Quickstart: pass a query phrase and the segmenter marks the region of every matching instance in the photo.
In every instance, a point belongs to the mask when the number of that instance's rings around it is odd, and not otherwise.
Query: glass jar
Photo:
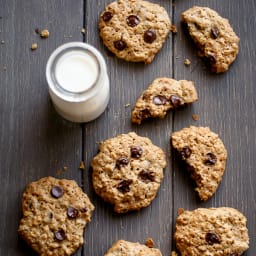
[[[95,119],[103,113],[109,101],[109,80],[105,61],[100,52],[92,46],[81,42],[71,42],[58,47],[51,55],[48,60],[46,67],[46,76],[49,88],[49,94],[57,112],[64,118],[73,122],[88,122]]]

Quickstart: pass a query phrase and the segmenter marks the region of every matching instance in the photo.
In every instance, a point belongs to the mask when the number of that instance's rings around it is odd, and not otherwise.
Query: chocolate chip
[[[123,193],[126,193],[130,191],[130,187],[129,187],[132,182],[132,180],[128,179],[130,180],[124,180],[120,182],[117,186],[117,189]]]
[[[135,15],[132,15],[128,16],[126,20],[127,24],[131,27],[133,27],[137,26],[140,22],[139,18]]]
[[[107,22],[111,20],[113,16],[113,13],[112,13],[108,11],[106,13],[105,11],[102,17],[105,22]]]
[[[216,60],[215,56],[211,55],[209,55],[204,58],[208,67],[210,68],[214,65],[216,64]]]
[[[67,216],[71,219],[77,218],[79,213],[78,209],[75,208],[70,206],[70,207],[67,208]]]
[[[206,156],[206,158],[204,162],[205,165],[214,165],[216,163],[217,159],[217,157],[212,153],[207,153]]]
[[[170,101],[173,106],[174,108],[175,106],[175,108],[180,106],[181,104],[181,99],[176,95],[171,95],[170,100]]]
[[[214,39],[217,39],[219,35],[219,29],[215,26],[211,28],[211,34]]]
[[[51,190],[51,194],[54,198],[58,198],[62,197],[64,192],[62,187],[58,186],[53,186]]]
[[[151,117],[151,115],[150,110],[146,108],[147,109],[140,110],[139,114],[139,118],[142,119],[146,119],[150,117]]]
[[[184,146],[180,152],[180,154],[182,157],[182,158],[186,159],[184,158],[189,158],[192,152],[192,150],[187,146],[185,146],[185,148]]]
[[[153,182],[155,178],[154,172],[150,171],[148,171],[142,170],[139,174],[139,176],[143,182],[147,183],[149,182]]]
[[[83,213],[84,213],[88,211],[88,208],[86,207],[79,210]]]
[[[143,100],[148,101],[149,100],[151,95],[147,93],[144,93],[142,97]]]
[[[151,28],[144,32],[144,40],[146,43],[150,43],[150,44],[154,42],[156,38],[156,34],[155,30]]]
[[[140,158],[143,152],[142,148],[139,146],[132,146],[131,149],[131,157],[139,159],[137,158]]]
[[[114,46],[117,50],[121,51],[125,49],[127,45],[124,41],[120,40],[114,42]]]
[[[216,243],[220,244],[219,243],[221,242],[219,236],[213,232],[208,232],[205,236],[205,238],[206,242],[210,245],[212,245]]]
[[[35,31],[36,34],[40,34],[40,32],[41,32],[39,28],[36,28]]]
[[[167,101],[166,97],[162,95],[158,95],[153,98],[153,103],[156,105],[165,105]]]
[[[130,160],[126,157],[120,157],[116,162],[116,167],[120,170],[122,166],[128,165],[129,161]]]
[[[54,236],[56,240],[61,241],[62,241],[66,238],[66,234],[64,230],[62,229],[59,230],[54,232]]]

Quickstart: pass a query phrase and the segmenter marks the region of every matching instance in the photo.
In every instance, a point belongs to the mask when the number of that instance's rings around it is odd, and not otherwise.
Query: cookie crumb
[[[171,254],[171,256],[177,256],[179,255],[175,252],[177,251],[172,251]]]
[[[177,34],[178,32],[176,25],[171,25],[170,31],[174,34]]]
[[[178,208],[178,215],[182,214],[184,212],[184,208]]]
[[[38,47],[37,43],[33,43],[31,46],[31,50],[33,51],[37,49]]]
[[[188,66],[192,63],[191,62],[190,60],[186,58],[184,62],[185,65]]]
[[[85,34],[86,30],[85,28],[82,28],[81,31],[82,34]]]
[[[150,248],[154,248],[155,246],[154,242],[152,238],[148,237],[145,242],[145,245]]]
[[[85,170],[85,166],[84,161],[81,161],[79,167],[80,170]]]
[[[41,31],[40,34],[41,38],[48,38],[50,34],[48,30],[46,29],[45,29]]]
[[[36,34],[40,34],[41,33],[39,28],[36,28],[35,31]]]
[[[1,44],[5,44],[5,41],[3,40],[2,39]]]
[[[125,108],[130,107],[130,105],[132,104],[129,103],[125,104]]]
[[[66,166],[61,167],[63,168],[58,169],[56,173],[58,174],[56,175],[61,175],[62,174],[68,170],[68,167]]]
[[[199,119],[199,115],[197,114],[193,114],[192,117],[194,121],[198,121]]]

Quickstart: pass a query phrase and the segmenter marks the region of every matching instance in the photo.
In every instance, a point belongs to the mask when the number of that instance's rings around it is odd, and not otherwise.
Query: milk
[[[57,81],[62,87],[64,89],[70,92],[79,93],[88,90],[95,82],[97,78],[99,70],[97,64],[91,55],[85,52],[79,51],[72,51],[67,53],[60,57],[56,64],[56,68],[55,72]]]
[[[47,63],[46,70],[46,75],[51,99],[58,113],[66,119],[75,122],[88,122],[98,117],[105,109],[109,100],[109,81],[105,61],[99,51],[90,45],[78,42],[74,42],[65,44],[55,50],[50,57]]]

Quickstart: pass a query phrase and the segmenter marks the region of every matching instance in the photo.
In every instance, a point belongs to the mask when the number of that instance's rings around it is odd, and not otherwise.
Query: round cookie
[[[106,256],[131,256],[135,255],[144,256],[162,256],[162,255],[159,249],[155,248],[150,248],[145,245],[138,243],[131,242],[123,240],[117,240],[119,241],[115,242],[105,255]]]
[[[214,193],[215,193],[224,173],[225,169],[227,156],[227,152],[225,147],[223,143],[217,134],[213,132],[207,127],[199,127],[192,126],[173,133],[171,137],[172,144],[174,148],[178,151],[181,156],[183,160],[185,160],[188,166],[188,171],[190,171],[192,177],[195,181],[197,185],[196,191],[198,192],[200,199],[205,201],[212,197]]]
[[[94,207],[87,196],[74,180],[58,179],[51,177],[46,177],[29,184],[23,194],[22,203],[23,216],[20,222],[18,233],[40,256],[48,256],[52,255],[57,256],[67,256],[73,254],[84,242],[83,235],[86,224],[90,222],[92,213]]]
[[[239,50],[239,37],[235,33],[230,25],[228,20],[222,17],[215,11],[207,7],[194,6],[182,13],[182,20],[187,26],[190,35],[196,44],[198,48],[199,52],[198,51],[199,56],[204,58],[207,64],[212,72],[219,73],[227,71],[229,67],[235,60]]]
[[[138,210],[149,205],[156,195],[163,177],[163,169],[166,165],[165,153],[158,147],[152,144],[152,143],[148,138],[138,136],[134,131],[127,134],[123,134],[105,141],[100,144],[100,151],[93,159],[91,165],[93,169],[92,177],[93,185],[96,193],[106,201],[114,205],[114,211],[118,213],[122,213],[134,210]]]
[[[161,48],[171,28],[171,23],[168,15],[165,9],[159,5],[147,1],[137,0],[118,0],[108,5],[100,16],[99,21],[99,25],[100,35],[106,47],[118,57],[127,61],[151,63],[155,55]]]
[[[226,256],[241,256],[249,247],[249,243],[248,230],[246,226],[246,217],[235,208],[221,207],[219,208],[199,208],[193,211],[184,211],[177,217],[174,237],[176,244],[176,246],[182,256],[188,255],[199,256],[205,255]]]
[[[154,80],[142,94],[138,99],[132,112],[131,119],[132,122],[140,124],[144,120],[150,118],[164,118],[169,110],[175,108],[181,107],[185,104],[189,104],[198,100],[197,92],[193,82],[192,81],[182,80],[178,81],[167,77],[162,77]]]

